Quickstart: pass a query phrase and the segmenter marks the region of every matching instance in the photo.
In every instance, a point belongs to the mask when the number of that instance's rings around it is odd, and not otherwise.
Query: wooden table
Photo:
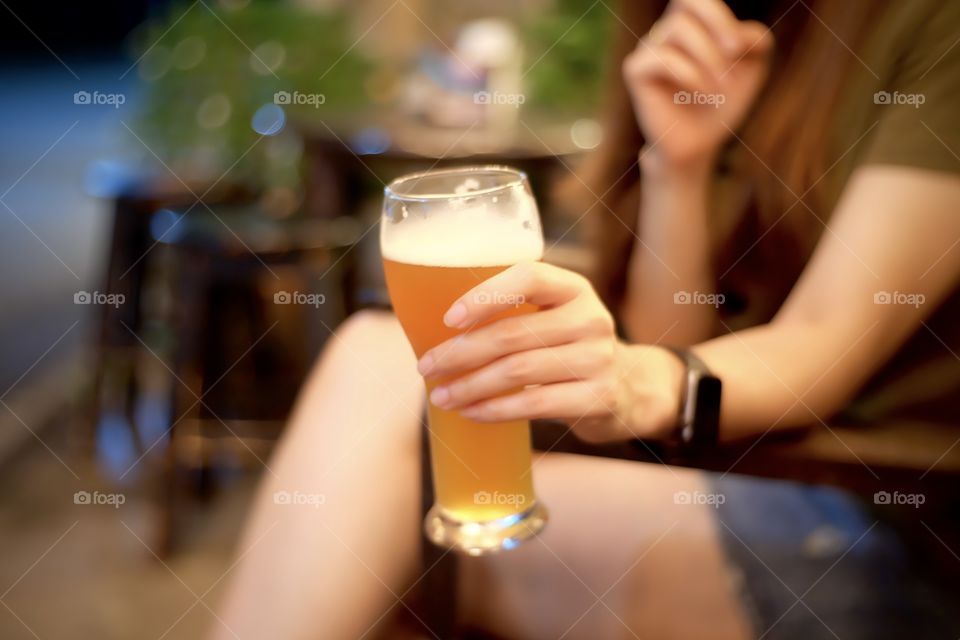
[[[466,128],[438,127],[400,114],[381,112],[362,112],[329,116],[293,115],[290,121],[304,140],[303,180],[305,189],[304,207],[311,211],[356,211],[364,206],[363,195],[381,197],[381,188],[393,179],[406,173],[455,165],[474,164],[503,164],[517,167],[528,174],[536,196],[545,230],[549,237],[555,228],[563,231],[569,224],[560,217],[558,204],[548,186],[567,175],[583,152],[570,138],[570,118],[546,119],[529,117],[509,129],[488,128],[482,125]]]
[[[864,494],[886,491],[956,494],[960,477],[960,427],[924,422],[892,422],[866,426],[835,424],[785,432],[772,432],[760,438],[721,445],[714,451],[695,458],[678,457],[658,443],[632,442],[624,445],[606,446],[587,445],[576,440],[563,426],[552,423],[536,424],[534,431],[535,447],[541,450],[558,451],[698,468],[719,473],[731,473],[839,486]]]

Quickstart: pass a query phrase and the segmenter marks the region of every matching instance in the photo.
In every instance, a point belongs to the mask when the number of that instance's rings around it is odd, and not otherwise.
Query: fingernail
[[[459,328],[467,316],[467,310],[465,305],[461,302],[457,302],[448,310],[443,319],[446,326],[453,328]]]
[[[450,399],[450,394],[446,387],[437,387],[430,393],[430,399],[433,405],[444,408]]]
[[[431,354],[427,352],[418,362],[417,368],[419,373],[424,376],[428,374],[432,368],[434,364],[434,360]]]

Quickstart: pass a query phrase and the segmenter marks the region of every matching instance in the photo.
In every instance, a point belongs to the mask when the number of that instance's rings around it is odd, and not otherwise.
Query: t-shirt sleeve
[[[879,119],[876,133],[865,155],[864,163],[905,165],[942,171],[960,172],[960,2],[940,2],[936,10],[925,19],[918,33],[911,34],[908,46],[883,89],[873,96]]]

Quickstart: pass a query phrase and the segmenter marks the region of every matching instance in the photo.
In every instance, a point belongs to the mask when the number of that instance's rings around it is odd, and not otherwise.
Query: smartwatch
[[[720,379],[713,375],[702,360],[689,350],[670,346],[662,345],[683,362],[685,371],[681,393],[676,438],[680,452],[695,454],[707,451],[715,447],[718,441],[722,384]]]

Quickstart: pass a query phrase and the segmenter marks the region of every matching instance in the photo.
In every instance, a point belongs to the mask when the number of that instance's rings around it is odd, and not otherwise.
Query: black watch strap
[[[663,345],[685,364],[685,374],[681,394],[677,430],[677,439],[681,450],[685,453],[700,453],[714,448],[718,442],[722,384],[720,379],[713,375],[703,361],[690,350]]]

